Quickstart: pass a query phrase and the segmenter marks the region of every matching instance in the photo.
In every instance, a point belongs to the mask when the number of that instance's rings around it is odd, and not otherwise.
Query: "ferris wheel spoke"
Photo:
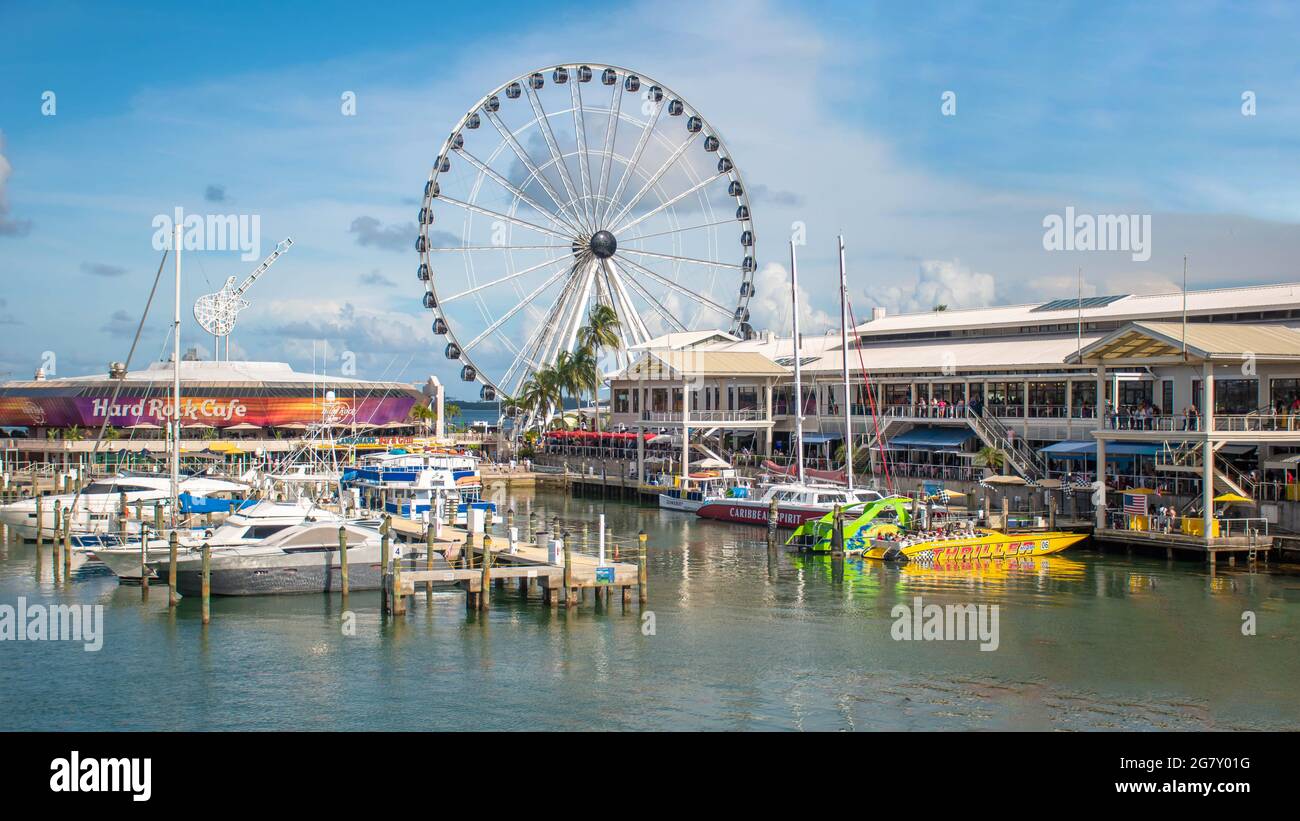
[[[732,219],[725,219],[712,222],[666,230],[649,234],[641,234],[624,239],[620,239],[620,248],[626,243],[631,243],[653,238],[670,235],[683,233],[683,232],[708,228],[731,224],[735,224],[739,221]]]
[[[562,247],[551,243],[551,245],[491,245],[446,247],[428,248],[429,252],[449,253],[489,251],[555,250]],[[639,239],[650,235],[642,235]]]
[[[664,107],[661,102],[655,104],[655,110],[652,116],[647,119],[632,154],[623,169],[619,182],[607,203],[603,203],[602,219],[608,217],[611,204],[619,201],[624,191],[628,180],[637,166],[644,149]]]
[[[543,207],[521,189],[511,183],[497,171],[491,168],[469,152],[462,149],[458,153],[483,173],[540,213],[558,225],[566,228],[576,234],[582,231],[580,227],[560,214],[556,214]]]
[[[591,200],[592,184],[586,138],[585,114],[583,109],[579,82],[571,82],[570,88],[578,156],[577,157],[583,194],[584,207],[593,225],[596,206]]]
[[[680,256],[643,250],[619,248],[620,253],[632,254],[694,264],[709,267],[742,270],[742,266],[738,264]]]
[[[526,306],[530,304],[548,288],[568,273],[572,272],[572,267],[567,271],[562,269],[558,271],[530,294],[491,324],[461,349],[467,352],[492,334],[506,322]]]
[[[644,322],[632,301],[619,277],[614,274],[608,260],[602,260],[601,264],[612,299],[621,306],[620,314],[626,319],[632,337],[631,344],[641,344],[649,340],[650,336]]]
[[[699,304],[712,309],[729,318],[735,314],[733,310],[725,308],[712,300],[656,272],[629,259],[624,258],[620,261],[638,270],[669,288],[678,292]]]
[[[483,215],[500,219],[516,225],[558,238],[566,242],[572,242],[574,238],[570,235],[566,235],[521,219],[444,195],[440,195],[437,201],[446,202]]]
[[[670,207],[690,195],[700,190],[721,177],[726,176],[722,171],[705,178],[694,185],[668,200],[661,203],[653,209],[630,221],[610,230],[620,234],[629,230],[645,220]]]
[[[663,318],[670,327],[680,331],[687,331],[686,326],[641,284],[635,278],[628,278],[624,279],[620,277],[620,281],[625,282],[655,311]]]
[[[602,154],[602,160],[597,199],[598,203],[603,203],[612,169],[613,147],[621,110],[621,98],[620,87],[616,82],[612,87],[612,94],[606,127],[606,131]]]
[[[694,132],[679,146],[647,181],[630,202],[621,209],[611,222],[617,224],[634,208],[646,194],[684,153],[703,130]]]
[[[565,208],[559,196],[533,161],[528,153],[518,142],[514,135],[500,120],[499,116],[493,112],[487,112],[487,117],[518,158],[528,169],[554,203],[560,213],[565,213]]]
[[[546,143],[554,163],[558,168],[560,178],[571,202],[578,200],[578,195],[572,181],[567,165],[562,156],[548,117],[535,90],[529,84],[526,94],[539,123],[539,128]],[[575,212],[579,217],[579,224],[583,226],[589,231],[592,227],[583,210],[579,207]]]
[[[567,253],[558,257],[553,258],[513,273],[508,274],[492,281],[475,286],[442,299],[444,305],[483,290],[521,277],[535,271],[565,260],[572,253]]]

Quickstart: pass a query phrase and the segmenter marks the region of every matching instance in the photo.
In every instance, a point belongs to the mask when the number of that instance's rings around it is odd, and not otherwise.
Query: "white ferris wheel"
[[[739,170],[719,132],[679,95],[647,76],[617,66],[568,64],[543,68],[506,82],[483,97],[456,123],[438,153],[425,188],[418,220],[419,280],[446,358],[459,363],[461,380],[481,383],[481,399],[515,396],[527,376],[554,363],[561,352],[573,349],[591,306],[603,302],[618,314],[623,350],[666,333],[724,327],[743,337],[753,336],[747,305],[754,293],[755,235],[748,196]]]

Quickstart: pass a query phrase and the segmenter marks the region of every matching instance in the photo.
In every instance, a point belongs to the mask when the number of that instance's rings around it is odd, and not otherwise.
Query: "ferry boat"
[[[964,562],[980,559],[1045,556],[1062,551],[1086,538],[1086,534],[1063,532],[1025,533],[1003,533],[985,529],[971,528],[943,533],[923,532],[912,535],[898,535],[872,539],[863,545],[850,547],[847,553],[860,554],[863,558],[890,561],[899,560],[915,562],[922,564]]]
[[[76,509],[70,520],[73,533],[111,532],[116,529],[123,497],[128,502],[127,518],[135,517],[136,502],[149,507],[157,503],[170,511],[171,479],[166,476],[121,475],[92,481],[79,494],[69,493],[41,496],[41,530],[48,535],[54,531],[54,508],[56,501],[64,510],[76,501]],[[11,534],[23,539],[32,540],[36,538],[37,513],[35,496],[0,506],[0,521],[9,526]],[[243,483],[192,475],[179,480],[179,491],[197,498],[247,492],[248,487]]]
[[[676,478],[673,486],[658,495],[658,506],[663,509],[685,512],[695,512],[708,501],[746,498],[750,492],[750,484],[736,476],[732,469],[720,473],[714,471],[692,474],[684,479]]]
[[[468,521],[468,511],[472,509],[498,510],[493,502],[482,499],[482,482],[477,459],[473,456],[451,453],[390,453],[363,456],[356,467],[345,472],[343,479],[345,485],[353,485],[376,502],[382,495],[384,512],[404,518],[418,518],[425,512],[437,509],[439,497],[446,504],[455,505],[454,524],[466,525]]]
[[[852,490],[840,486],[802,483],[782,483],[769,486],[762,495],[756,498],[752,497],[709,499],[696,510],[698,516],[722,521],[766,525],[772,500],[777,502],[777,522],[779,527],[794,528],[811,519],[817,519],[833,511],[834,507],[877,501],[884,497],[875,491],[862,489]]]

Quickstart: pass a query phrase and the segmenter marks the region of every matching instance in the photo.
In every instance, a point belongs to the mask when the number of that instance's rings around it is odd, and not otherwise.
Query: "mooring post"
[[[157,533],[161,536],[164,530],[163,525],[163,509],[161,503],[156,502],[153,506],[153,512],[154,528]]]
[[[341,589],[342,595],[345,597],[349,595],[349,571],[347,551],[347,532],[345,526],[340,525],[338,529],[338,542],[340,561]]]
[[[71,550],[71,533],[70,535],[72,507],[70,506],[64,509],[63,518],[63,549],[64,577],[65,581],[70,579],[72,555]]]
[[[426,549],[426,571],[431,572],[435,563],[433,559],[434,554],[435,534],[434,530],[435,526],[435,517],[431,516],[431,520],[429,525],[426,529],[425,537]],[[433,582],[431,577],[426,583],[426,603],[431,603],[433,595]]]
[[[779,520],[778,501],[774,497],[769,503],[767,522],[768,527],[767,534],[767,541],[769,549],[775,549],[777,542],[777,533]]]
[[[210,596],[211,592],[210,573],[210,546],[207,542],[202,545],[201,576],[201,604],[202,624],[207,625],[210,621]]]
[[[148,552],[148,541],[146,529],[141,521],[140,534],[140,559],[141,581],[142,601],[147,601],[149,592],[149,572],[147,550]]]
[[[648,581],[647,558],[648,534],[642,529],[638,535],[639,548],[638,557],[638,599],[640,604],[648,603]]]
[[[43,544],[43,524],[42,497],[36,494],[35,499],[36,527],[36,532],[35,536],[38,553]],[[33,482],[33,491],[35,494],[35,485]]]
[[[392,571],[390,575],[392,588],[390,599],[393,615],[399,615],[405,613],[405,601],[402,591],[401,577],[402,567],[402,558],[400,554],[400,545],[397,545],[395,554],[391,558]]]
[[[168,536],[169,548],[169,607],[174,608],[177,604],[179,600],[179,595],[176,588],[177,580],[178,538],[177,532],[173,530]]]
[[[837,504],[833,507],[831,550],[833,558],[843,558],[845,552],[844,533],[844,523],[841,507]]]
[[[577,603],[573,581],[573,574],[572,551],[569,536],[566,530],[561,536],[564,559],[564,579],[566,607],[575,607]]]
[[[389,612],[391,607],[389,584],[389,523],[386,516],[380,525],[381,539],[381,547],[379,568],[381,595],[381,614]]]
[[[485,611],[489,609],[491,592],[491,563],[492,539],[490,535],[485,533],[482,548],[482,563],[480,587],[479,609]]]
[[[55,504],[56,504],[51,545],[52,549],[51,556],[53,580],[56,585],[59,583],[62,563],[62,547],[60,527],[61,519],[57,498]]]
[[[1056,497],[1049,491],[1045,491],[1048,495],[1047,501],[1048,511],[1048,527],[1050,531],[1055,531],[1056,527],[1057,511],[1057,504]]]
[[[1009,498],[1004,494],[1002,501],[1002,513],[1001,532],[1005,534],[1005,533],[1009,532],[1009,524],[1010,502]]]

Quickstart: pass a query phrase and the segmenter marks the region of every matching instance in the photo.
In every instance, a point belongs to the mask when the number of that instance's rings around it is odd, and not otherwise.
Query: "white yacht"
[[[766,525],[772,500],[777,502],[778,525],[782,527],[796,527],[811,519],[818,518],[832,511],[836,505],[842,506],[862,502],[871,502],[884,498],[874,490],[860,489],[849,490],[845,486],[791,482],[772,485],[759,497],[709,499],[695,511],[701,517],[725,521]]]
[[[73,533],[101,533],[115,531],[123,497],[127,502],[129,518],[135,516],[137,501],[149,508],[159,502],[169,511],[171,489],[169,476],[124,475],[94,480],[78,494],[68,493],[41,497],[41,529],[47,535],[52,534],[54,527],[54,508],[56,500],[63,510],[77,501],[71,521]],[[14,536],[29,540],[36,538],[37,513],[36,498],[32,497],[0,506],[0,521],[7,525]],[[196,497],[209,497],[247,492],[247,485],[235,482],[198,476],[181,478],[179,492]]]

